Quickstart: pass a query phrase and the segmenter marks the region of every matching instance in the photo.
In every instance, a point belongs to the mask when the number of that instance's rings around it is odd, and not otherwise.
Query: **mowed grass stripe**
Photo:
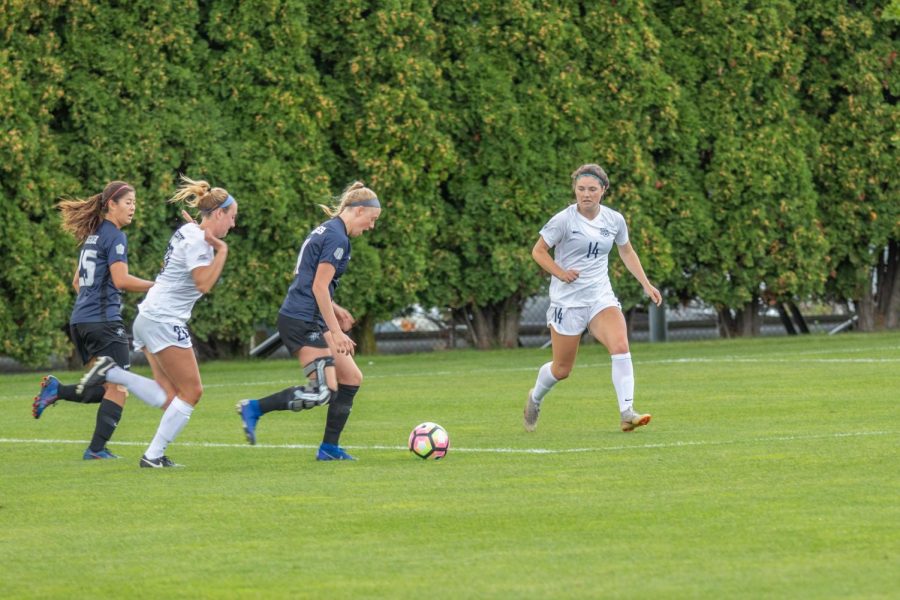
[[[162,471],[137,468],[137,460],[159,423],[160,413],[131,398],[110,448],[125,458],[113,461],[82,461],[81,453],[94,424],[96,407],[62,403],[34,421],[29,410],[41,373],[0,376],[2,394],[13,399],[0,407],[0,520],[0,597],[412,598],[433,592],[449,598],[760,598],[893,597],[900,560],[900,506],[897,502],[900,368],[900,333],[634,344],[638,407],[655,415],[649,427],[621,434],[605,348],[583,345],[575,373],[548,396],[536,434],[522,430],[522,404],[539,365],[550,359],[549,349],[357,357],[366,378],[342,440],[361,460],[350,463],[317,463],[314,449],[321,439],[326,410],[266,414],[259,426],[259,446],[247,446],[233,405],[239,398],[270,393],[298,381],[299,369],[293,360],[207,362],[200,365],[207,391],[183,434],[166,452],[186,468]],[[403,448],[411,427],[427,419],[447,427],[453,447],[445,461],[421,461]],[[58,374],[70,383],[80,374]]]

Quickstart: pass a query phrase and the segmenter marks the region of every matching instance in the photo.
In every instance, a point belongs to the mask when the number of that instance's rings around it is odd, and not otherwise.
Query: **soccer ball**
[[[430,422],[424,422],[414,428],[410,434],[408,445],[410,451],[417,456],[423,459],[433,459],[437,460],[443,458],[449,450],[449,436],[445,429],[436,423]]]

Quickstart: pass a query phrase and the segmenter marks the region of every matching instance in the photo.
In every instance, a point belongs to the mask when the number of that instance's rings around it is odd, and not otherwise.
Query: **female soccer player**
[[[615,240],[621,259],[652,301],[658,305],[662,302],[661,294],[647,279],[638,257],[629,241],[626,223],[621,214],[601,204],[602,197],[609,187],[608,177],[602,168],[594,164],[586,164],[578,168],[572,175],[576,203],[554,215],[542,229],[532,252],[533,259],[552,276],[549,290],[551,303],[547,316],[551,337],[553,359],[540,368],[534,387],[529,392],[524,411],[524,426],[527,431],[535,431],[543,398],[557,382],[568,377],[574,365],[581,336],[586,329],[608,349],[612,360],[612,379],[618,400],[622,431],[629,432],[650,422],[651,414],[638,414],[633,407],[634,378],[625,319],[608,278],[608,255]]]
[[[344,190],[335,208],[321,206],[330,219],[313,230],[302,244],[297,261],[293,279],[279,313],[278,330],[291,355],[295,356],[309,381],[307,385],[290,387],[258,400],[243,400],[236,406],[249,444],[256,444],[256,425],[262,415],[272,411],[289,410],[298,411],[329,403],[323,440],[318,450],[317,461],[356,460],[339,446],[339,439],[350,414],[354,398],[362,382],[362,373],[353,360],[355,343],[344,332],[350,329],[354,321],[352,315],[333,301],[334,291],[351,258],[350,239],[372,229],[381,212],[381,205],[375,193],[360,182],[355,182]]]
[[[228,255],[228,246],[222,239],[235,224],[239,204],[223,188],[211,188],[207,182],[182,177],[182,184],[169,202],[182,202],[191,207],[198,208],[202,216],[200,224],[189,222],[179,228],[171,238],[164,259],[163,266],[146,298],[138,307],[139,313],[133,325],[135,347],[143,351],[151,367],[154,379],[139,376],[119,368],[113,358],[101,357],[82,379],[80,385],[88,386],[103,382],[120,384],[143,399],[161,404],[170,399],[152,442],[140,460],[140,467],[157,468],[178,466],[165,455],[165,450],[185,426],[202,394],[202,383],[187,324],[196,301],[210,291],[220,277]]]
[[[102,193],[94,195],[85,200],[65,200],[59,203],[63,221],[62,226],[82,244],[72,284],[78,296],[70,319],[71,337],[84,364],[90,363],[96,356],[110,355],[127,369],[130,361],[128,343],[121,313],[121,291],[146,292],[154,283],[129,274],[127,236],[121,229],[132,222],[136,205],[135,188],[122,180],[107,183]],[[76,385],[63,385],[52,374],[43,378],[40,392],[32,402],[32,415],[38,420],[46,408],[60,399],[88,404],[99,403],[94,433],[88,448],[82,453],[85,460],[118,458],[105,447],[120,420],[126,397],[125,391],[112,384],[88,387],[83,395],[76,392]]]

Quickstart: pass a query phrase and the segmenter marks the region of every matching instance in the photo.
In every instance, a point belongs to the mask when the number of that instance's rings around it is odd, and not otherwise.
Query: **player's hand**
[[[338,353],[346,354],[350,356],[354,356],[356,343],[348,336],[342,332],[333,332],[333,339],[334,345]]]
[[[578,279],[580,272],[574,269],[570,269],[563,272],[562,276],[558,276],[559,279],[565,283],[571,283]]]
[[[205,229],[204,236],[206,242],[211,245],[216,252],[227,250],[227,244],[221,239],[215,236],[211,233],[209,229]]]
[[[649,284],[643,288],[645,292],[654,303],[659,307],[662,303],[662,298],[661,294],[657,288]]]
[[[334,305],[335,315],[342,331],[346,332],[350,330],[355,323],[355,319],[349,311],[340,306]]]
[[[181,215],[184,221],[188,223],[196,223],[195,219],[185,210],[181,210]]]

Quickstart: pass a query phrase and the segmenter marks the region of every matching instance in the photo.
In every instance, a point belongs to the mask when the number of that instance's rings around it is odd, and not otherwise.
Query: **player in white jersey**
[[[82,385],[87,386],[106,381],[122,385],[146,402],[161,406],[168,403],[155,436],[140,461],[140,466],[153,468],[178,466],[165,456],[165,450],[185,426],[202,394],[202,384],[187,325],[193,306],[200,297],[211,290],[219,278],[227,258],[228,246],[222,239],[235,224],[238,207],[233,197],[223,188],[211,188],[207,182],[182,177],[183,183],[169,202],[181,202],[199,209],[202,216],[200,224],[189,222],[178,229],[172,236],[164,258],[164,265],[146,298],[139,306],[139,312],[133,326],[135,348],[144,352],[153,372],[153,380],[126,371],[118,367],[113,359],[103,356],[82,379]]]
[[[572,175],[576,203],[554,215],[542,229],[532,252],[534,260],[552,276],[549,290],[551,303],[547,316],[551,337],[553,360],[540,368],[534,387],[529,391],[524,413],[524,426],[527,431],[535,431],[543,398],[557,382],[568,377],[574,365],[582,333],[587,330],[608,349],[612,360],[612,379],[619,405],[622,431],[629,432],[650,422],[651,415],[637,413],[633,408],[634,378],[625,319],[608,277],[608,256],[615,241],[623,262],[653,302],[659,305],[662,301],[661,294],[648,280],[636,253],[629,242],[627,226],[621,214],[600,203],[609,185],[608,176],[599,165],[587,164],[578,168]]]

